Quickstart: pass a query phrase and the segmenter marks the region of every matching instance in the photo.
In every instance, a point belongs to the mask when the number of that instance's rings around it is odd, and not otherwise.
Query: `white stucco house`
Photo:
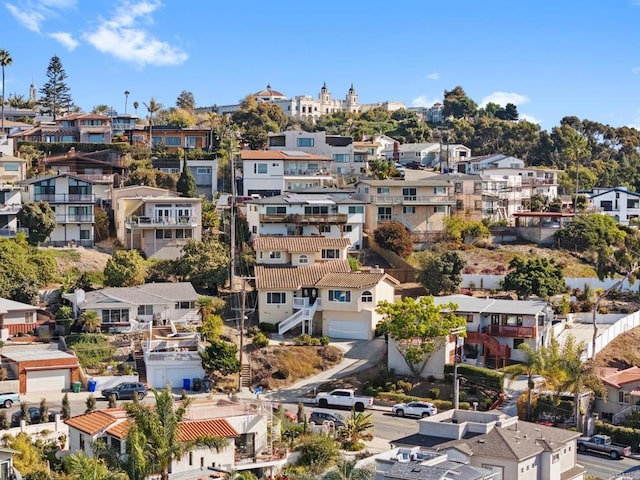
[[[606,188],[596,187],[588,196],[590,202],[595,209],[600,212],[611,217],[619,223],[623,225],[637,224],[640,216],[640,193],[630,191],[625,187]]]

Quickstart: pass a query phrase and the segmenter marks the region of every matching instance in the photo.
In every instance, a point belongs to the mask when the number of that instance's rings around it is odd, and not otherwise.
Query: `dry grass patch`
[[[597,363],[603,366],[624,369],[634,366],[640,365],[640,326],[618,336],[601,351],[597,354],[596,359]]]
[[[252,354],[253,384],[268,389],[274,390],[286,387],[301,379],[309,377],[335,365],[342,360],[343,351],[332,345],[317,347],[287,345],[289,346],[269,347],[256,351]]]

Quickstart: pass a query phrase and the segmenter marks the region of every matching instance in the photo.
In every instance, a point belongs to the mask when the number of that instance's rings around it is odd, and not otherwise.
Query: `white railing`
[[[628,407],[617,413],[612,416],[612,423],[615,425],[620,425],[626,417],[629,414],[636,411],[640,410],[640,405],[633,405],[629,407]]]
[[[278,324],[278,334],[282,335],[298,325],[302,324],[303,333],[305,333],[304,324],[305,321],[309,322],[309,334],[311,330],[311,326],[310,324],[313,319],[313,317],[320,306],[320,300],[318,298],[313,305],[304,307],[289,317]],[[308,299],[302,299],[307,301],[306,302],[308,306]],[[294,309],[296,302],[294,298]]]

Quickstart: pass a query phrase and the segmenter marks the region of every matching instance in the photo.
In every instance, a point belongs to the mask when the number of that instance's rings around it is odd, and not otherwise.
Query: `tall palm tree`
[[[361,440],[370,439],[372,436],[370,432],[374,425],[371,419],[372,413],[366,414],[362,412],[357,412],[354,407],[351,411],[351,415],[346,419],[344,432],[350,442],[351,446],[355,447],[359,444]]]
[[[128,98],[130,94],[130,93],[127,89],[124,93],[125,97],[125,106],[124,110],[125,116],[127,112]]]
[[[511,378],[523,375],[527,375],[528,383],[527,421],[531,421],[532,415],[532,393],[535,387],[533,376],[542,373],[544,368],[544,352],[540,349],[536,349],[525,343],[518,345],[518,349],[524,352],[525,358],[522,363],[514,364],[503,368],[503,372],[511,376]]]
[[[144,102],[143,103],[147,109],[149,113],[149,142],[150,150],[152,150],[153,144],[152,130],[153,124],[153,115],[164,107],[164,106],[156,101],[155,97],[151,97],[151,98],[148,104]]]
[[[2,72],[2,85],[1,108],[1,113],[0,120],[1,118],[0,134],[4,134],[4,118],[5,96],[5,67],[10,66],[13,61],[11,56],[9,52],[3,49],[0,49],[0,65]]]
[[[324,480],[372,480],[375,476],[375,469],[366,467],[364,468],[356,468],[357,460],[355,459],[346,459],[342,458],[337,464],[335,468],[331,470],[324,476]]]
[[[180,440],[180,424],[183,420],[189,404],[189,400],[183,402],[176,409],[169,386],[168,387],[159,392],[152,388],[155,399],[155,407],[146,406],[139,403],[130,403],[126,404],[127,413],[134,423],[127,436],[127,470],[131,478],[142,479],[149,475],[159,475],[161,480],[168,480],[170,467],[172,463],[196,448],[206,447],[218,450],[228,445],[227,439],[216,436],[201,436],[191,440]]]
[[[63,466],[66,473],[70,475],[70,478],[77,479],[108,480],[125,480],[129,478],[125,472],[112,472],[104,461],[104,460],[96,456],[92,457],[88,455],[83,451],[79,451],[64,457]]]

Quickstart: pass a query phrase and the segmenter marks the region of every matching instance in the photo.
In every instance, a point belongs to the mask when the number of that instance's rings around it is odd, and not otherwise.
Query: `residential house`
[[[385,150],[384,155],[390,160],[395,160],[404,165],[413,162],[417,162],[424,166],[440,169],[443,171],[452,170],[451,165],[461,160],[471,156],[471,149],[461,144],[423,143],[407,143]]]
[[[297,151],[320,156],[331,158],[333,161],[331,165],[335,174],[342,175],[360,173],[361,168],[366,168],[366,162],[359,156],[357,164],[354,155],[354,145],[353,138],[339,135],[327,135],[326,131],[314,132],[310,132],[294,130],[289,130],[278,133],[270,133],[268,146],[269,150],[282,151]]]
[[[596,398],[596,405],[595,409],[603,419],[611,421],[616,424],[620,424],[624,420],[625,416],[640,409],[640,367],[633,366],[628,368],[620,370],[612,369],[606,369],[600,374],[600,378],[605,389],[605,394],[601,397]]]
[[[324,335],[338,338],[371,339],[380,317],[374,310],[378,302],[384,300],[393,301],[395,284],[399,283],[380,269],[372,269],[360,272],[352,272],[347,260],[348,241],[343,238],[269,236],[255,238],[253,244],[256,254],[257,265],[255,271],[260,321],[277,324],[281,334],[300,325],[303,332],[320,332]]]
[[[281,195],[284,191],[301,191],[309,188],[333,185],[335,181],[331,173],[333,160],[329,157],[298,151],[283,151],[271,150],[267,151],[249,150],[242,150],[241,154],[243,177],[243,195],[248,196],[252,195],[267,196]]]
[[[595,209],[600,212],[613,218],[619,223],[626,226],[633,225],[637,225],[640,214],[640,193],[630,191],[625,187],[605,188],[607,187],[596,187],[588,195],[589,200]]]
[[[105,115],[93,113],[72,113],[47,122],[43,121],[37,126],[25,131],[15,133],[11,136],[19,142],[23,141],[53,143],[111,143],[112,139],[111,118]]]
[[[129,186],[112,190],[112,205],[117,238],[128,249],[140,249],[148,258],[173,259],[182,256],[182,248],[189,239],[202,240],[202,200],[198,198],[181,197],[175,192],[159,188],[146,186]]]
[[[206,373],[202,366],[202,360],[200,353],[205,349],[205,343],[201,341],[198,333],[178,332],[174,327],[174,322],[170,322],[173,334],[166,336],[154,335],[149,322],[149,334],[146,341],[141,343],[146,376],[146,383],[154,388],[161,389],[168,385],[174,388],[188,389],[185,385],[185,380],[189,382],[194,378],[201,379],[206,378]],[[185,323],[190,323],[192,327],[195,322],[188,322],[181,320]]]
[[[17,479],[19,474],[13,465],[13,456],[22,453],[15,450],[0,447],[0,480],[8,480]]]
[[[252,237],[267,235],[308,236],[317,236],[337,238],[343,237],[348,239],[352,248],[361,248],[365,215],[365,201],[348,198],[339,198],[329,194],[301,193],[292,192],[281,195],[246,201],[246,218]]]
[[[394,447],[413,447],[417,446],[446,453],[449,460],[488,470],[497,474],[495,480],[545,480],[552,479],[575,480],[584,480],[586,473],[584,467],[578,463],[577,439],[581,433],[523,421],[494,410],[489,412],[457,410],[448,410],[435,415],[418,420],[418,433],[391,442]]]
[[[44,243],[53,246],[65,246],[71,244],[86,246],[92,246],[94,242],[94,230],[95,222],[94,209],[96,201],[94,190],[95,181],[68,173],[39,176],[15,183],[23,187],[22,198],[23,203],[43,201],[49,203],[55,214],[56,225],[49,237]]]
[[[481,175],[472,175],[480,178],[482,182],[483,206],[483,217],[493,221],[504,221],[510,224],[513,224],[514,215],[523,211],[526,205],[530,205],[530,191],[523,190],[522,185],[522,177],[518,175],[490,175],[485,172]]]
[[[199,159],[188,159],[187,164],[193,176],[196,184],[196,196],[204,195],[207,199],[212,199],[217,191],[217,180],[218,160],[214,158],[206,159],[203,158]],[[172,158],[162,158],[152,157],[152,163],[153,167],[161,171],[172,174],[178,175],[183,171],[184,161],[176,157]]]
[[[433,178],[447,179],[453,186],[453,195],[455,199],[455,205],[451,211],[452,216],[457,216],[476,221],[480,221],[484,218],[485,210],[485,196],[483,190],[483,180],[477,176],[457,173],[446,173]]]
[[[523,205],[521,210],[526,211],[531,211],[531,198],[535,196],[540,196],[548,202],[552,202],[558,200],[559,196],[558,189],[558,176],[561,171],[556,169],[532,167],[517,168],[485,168],[482,172],[483,177],[496,178],[501,177],[508,180],[512,177],[521,177],[520,183],[522,191],[521,196]],[[517,182],[511,181],[511,184],[517,186]]]
[[[14,238],[17,233],[23,232],[28,236],[28,229],[18,227],[17,213],[22,209],[21,187],[9,184],[0,184],[0,237],[5,238]]]
[[[37,315],[38,307],[4,298],[0,298],[0,337],[4,342],[9,337],[21,333],[26,333],[30,331],[35,331],[37,327]]]
[[[169,153],[174,153],[179,149],[187,150],[192,149],[196,149],[207,150],[210,145],[211,129],[205,128],[184,128],[176,126],[164,125],[136,125],[134,128],[125,130],[128,140],[131,145],[145,146],[148,148],[150,144],[149,136],[153,136],[152,143],[153,147],[164,146]]]
[[[430,107],[409,107],[408,110],[414,112],[418,115],[420,119],[428,123],[443,123],[444,119],[443,112],[444,106],[441,102],[437,102]]]
[[[78,289],[72,293],[66,294],[62,297],[72,305],[75,317],[80,316],[83,311],[95,311],[102,320],[102,329],[106,331],[115,330],[126,330],[139,325],[168,325],[178,323],[199,323],[200,320],[196,304],[199,297],[190,282],[166,282],[145,284],[132,287],[112,287],[88,292]]]
[[[412,235],[415,241],[423,241],[433,234],[440,235],[444,232],[444,219],[451,216],[452,211],[456,205],[456,198],[454,194],[454,185],[450,178],[435,175],[430,177],[414,180],[400,180],[390,179],[382,180],[364,179],[356,182],[356,192],[353,198],[366,203],[364,232],[371,234],[382,224],[386,222],[395,221],[401,222]]]
[[[4,184],[12,184],[18,181],[24,180],[26,177],[26,160],[0,151],[0,182]]]
[[[71,388],[71,383],[80,380],[80,365],[76,356],[59,350],[56,344],[10,345],[6,342],[0,353],[2,361],[13,377],[18,379],[19,393],[25,393],[63,391]]]
[[[556,242],[556,233],[574,219],[574,213],[554,212],[520,212],[513,215],[518,236],[526,240],[542,245],[554,245]]]
[[[525,167],[525,163],[524,160],[511,156],[503,154],[492,154],[481,156],[462,158],[456,162],[454,170],[460,173],[473,174],[480,174],[484,172],[484,170],[491,169],[505,168],[512,169],[521,169]]]

